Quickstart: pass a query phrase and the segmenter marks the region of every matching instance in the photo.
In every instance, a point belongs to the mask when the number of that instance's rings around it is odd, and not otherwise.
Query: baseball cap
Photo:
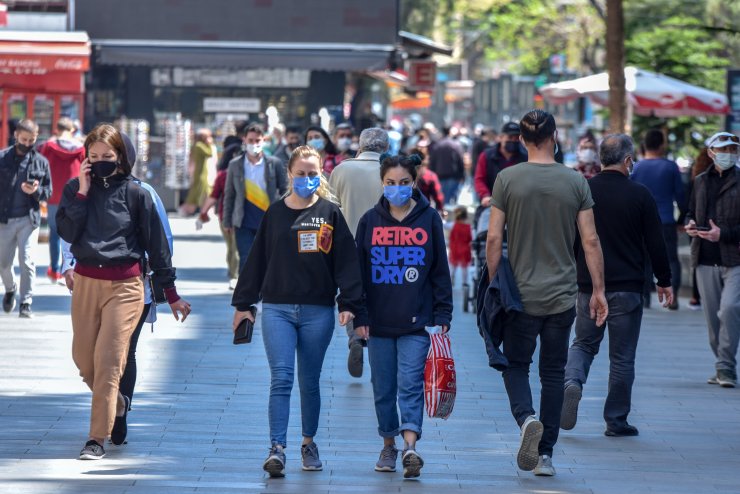
[[[708,148],[722,148],[728,146],[736,146],[740,144],[740,139],[735,135],[731,133],[725,132],[718,132],[705,141]]]
[[[515,122],[510,121],[504,124],[501,129],[501,134],[514,135],[519,135],[520,133],[520,125]]]

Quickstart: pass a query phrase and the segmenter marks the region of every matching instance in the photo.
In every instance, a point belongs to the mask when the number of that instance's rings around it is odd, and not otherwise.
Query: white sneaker
[[[537,465],[534,470],[534,474],[537,476],[555,476],[555,470],[552,464],[552,458],[548,455],[540,455]]]
[[[229,290],[234,290],[237,284],[238,280],[236,279],[231,279],[229,282]]]
[[[539,457],[538,448],[544,429],[543,424],[533,415],[526,419],[521,428],[521,433],[520,446],[517,457],[517,464],[520,469],[526,471],[531,471],[535,469],[539,462]]]

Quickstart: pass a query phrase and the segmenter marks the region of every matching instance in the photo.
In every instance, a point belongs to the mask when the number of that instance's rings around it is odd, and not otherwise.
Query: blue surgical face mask
[[[390,204],[397,207],[401,207],[407,204],[410,200],[412,196],[413,190],[412,186],[408,185],[386,185],[384,188],[384,197],[388,200]]]
[[[295,193],[302,198],[308,198],[319,189],[321,182],[321,177],[317,175],[318,176],[310,177],[305,176],[293,178],[293,188]]]
[[[319,152],[323,150],[325,146],[325,142],[323,138],[314,138],[316,139],[311,139],[307,141],[307,145],[311,146],[312,147]]]

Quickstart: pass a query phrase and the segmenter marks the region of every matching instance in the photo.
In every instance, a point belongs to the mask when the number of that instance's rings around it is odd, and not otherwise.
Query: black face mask
[[[504,147],[507,153],[511,154],[515,154],[518,153],[519,149],[519,143],[514,141],[506,141]]]
[[[24,155],[28,153],[31,150],[33,146],[26,145],[21,143],[16,143],[15,146],[18,153],[19,154]]]
[[[114,161],[98,161],[91,164],[91,173],[95,176],[99,178],[107,178],[114,174],[118,166],[118,163]]]

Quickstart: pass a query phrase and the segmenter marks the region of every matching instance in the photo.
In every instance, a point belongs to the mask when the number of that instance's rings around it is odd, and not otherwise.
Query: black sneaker
[[[364,361],[364,351],[362,343],[359,338],[350,342],[348,360],[348,371],[352,377],[358,378],[362,377]]]
[[[263,470],[267,472],[273,478],[285,477],[285,468],[286,458],[283,448],[275,444],[270,450],[270,452],[267,458],[263,464]]]
[[[123,415],[115,417],[114,424],[111,433],[111,442],[115,445],[121,445],[126,442],[127,430],[127,415],[130,405],[130,397],[123,395],[124,399],[125,407]]]
[[[605,432],[605,436],[612,437],[627,437],[638,436],[639,432],[637,428],[631,425],[627,424],[623,427],[618,429],[609,429],[607,428]]]
[[[21,304],[19,312],[19,317],[29,319],[33,317],[33,314],[31,310],[31,305],[26,303],[22,304]]]
[[[15,295],[16,293],[16,286],[12,291],[6,292],[3,298],[3,308],[4,312],[8,313],[12,312],[16,305]]]
[[[89,440],[81,451],[79,457],[80,460],[97,460],[101,459],[105,457],[105,453],[104,449],[102,445],[93,440]]]
[[[560,424],[560,428],[564,430],[572,430],[575,426],[577,422],[578,408],[582,395],[582,388],[576,384],[570,384],[565,387],[564,393],[564,397],[561,414]]]
[[[716,375],[717,381],[720,386],[724,388],[733,388],[736,386],[737,380],[736,374],[732,371],[724,369],[718,369]]]

